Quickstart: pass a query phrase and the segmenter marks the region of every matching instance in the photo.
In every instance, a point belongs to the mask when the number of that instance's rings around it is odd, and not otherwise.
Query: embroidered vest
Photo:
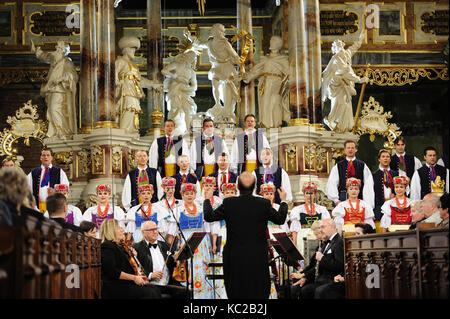
[[[339,181],[338,187],[339,197],[339,201],[343,201],[347,200],[346,182],[347,178],[347,162],[346,158],[336,164],[338,169]],[[364,184],[364,168],[365,164],[362,160],[354,159],[353,163],[355,170],[355,175],[354,177],[361,180],[361,184],[360,191],[358,198],[362,200],[362,196]]]
[[[128,173],[130,179],[131,187],[131,207],[135,206],[139,204],[139,198],[137,182],[138,181],[139,169],[137,168],[132,170]],[[157,170],[153,168],[151,168],[147,166],[147,167],[146,171],[149,179],[149,184],[153,184],[154,193],[151,200],[152,203],[156,202],[159,200],[157,194],[158,187],[157,182],[156,176]]]
[[[346,213],[344,217],[344,224],[349,224],[364,223],[365,215],[365,208],[360,209],[360,211],[358,212],[351,212],[353,211],[349,208],[344,208],[344,209]]]
[[[41,178],[41,167],[37,167],[37,168],[32,169],[31,173],[32,177],[32,183],[33,195],[35,198],[37,205],[39,202],[39,193]],[[55,184],[60,184],[60,174],[61,168],[53,166],[50,169],[50,187],[52,187],[53,188]]]
[[[415,169],[415,163],[414,156],[409,154],[405,153],[404,156],[406,171],[406,175],[411,179],[414,173]],[[392,170],[398,171],[399,169],[399,156],[396,154],[394,154],[391,159],[391,161],[390,166]]]
[[[397,207],[390,206],[391,208],[391,224],[396,225],[407,225],[411,224],[412,220],[411,211],[411,207],[409,206],[405,208],[401,209]]]
[[[420,178],[421,192],[421,200],[426,195],[431,192],[430,172],[430,168],[426,165],[424,165],[419,169],[417,171]],[[436,176],[440,176],[442,181],[446,182],[447,172],[447,171],[444,167],[439,165],[435,165],[435,168]]]
[[[204,163],[203,157],[203,153],[205,149],[206,140],[204,138],[203,133],[195,138],[196,144],[196,167],[195,172],[196,176],[200,179],[204,176],[204,171],[203,167]],[[218,162],[218,156],[223,152],[222,143],[222,137],[213,135],[213,141],[215,157],[215,171],[219,170],[218,169],[217,160]]]
[[[162,137],[157,138],[158,153],[158,167],[157,169],[162,177],[165,177],[165,151],[167,140],[166,136],[162,136]],[[178,160],[178,156],[182,155],[182,140],[183,140],[181,136],[177,137],[173,137],[175,158],[176,162]],[[176,171],[178,174],[179,168],[176,164]]]

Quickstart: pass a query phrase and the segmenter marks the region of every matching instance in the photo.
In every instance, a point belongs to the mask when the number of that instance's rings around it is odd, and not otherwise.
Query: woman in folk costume
[[[65,218],[65,222],[66,222],[73,225],[79,226],[80,224],[83,220],[83,214],[79,208],[70,204],[68,204],[68,210]],[[55,184],[54,188],[55,192],[62,193],[67,199],[69,196],[69,186],[66,184]],[[48,210],[44,213],[44,217],[49,218]]]
[[[125,223],[126,219],[124,211],[118,206],[108,204],[111,194],[111,185],[107,184],[101,184],[97,186],[96,191],[98,204],[89,208],[84,212],[83,216],[83,220],[95,223],[98,231],[102,223],[107,219],[116,219],[119,223],[120,227],[125,228]],[[97,230],[97,238],[99,234]]]
[[[305,199],[305,204],[295,207],[291,210],[290,217],[291,222],[290,229],[292,233],[293,242],[303,251],[303,238],[312,232],[311,227],[314,222],[318,220],[327,219],[331,218],[329,213],[326,207],[319,205],[315,203],[315,198],[318,188],[317,182],[304,182],[302,189]]]
[[[217,236],[221,224],[217,222],[211,223],[205,223],[203,213],[203,202],[196,200],[196,188],[194,184],[189,183],[181,184],[181,193],[183,200],[180,206],[175,212],[175,216],[180,226],[180,230],[187,241],[194,232],[210,232]],[[194,289],[194,299],[212,299],[214,295],[212,282],[206,278],[208,271],[208,263],[211,262],[212,254],[211,242],[209,236],[205,236],[197,248],[194,252],[193,261],[193,269],[189,269],[189,284],[193,279]],[[169,226],[170,230],[173,228]]]
[[[203,196],[199,197],[199,202],[204,203],[202,202],[206,199],[204,194],[206,193],[205,191],[209,188],[215,191],[216,183],[216,178],[212,176],[207,176],[209,177],[203,177],[202,180],[202,195]],[[217,250],[217,240],[218,234],[213,234],[211,231],[211,224],[205,221],[206,225],[206,231],[211,235],[212,250],[213,254],[215,254]],[[219,198],[221,197],[215,196],[213,195],[210,199],[211,204],[213,208],[214,209],[221,205],[223,201]],[[217,222],[219,226],[218,225],[219,229],[221,226],[221,222]]]
[[[274,184],[271,182],[263,184],[262,183],[260,190],[260,194],[263,198],[267,199],[271,202],[273,209],[274,207],[277,211],[279,208],[279,204],[274,203],[276,189]],[[289,228],[288,224],[289,216],[287,216],[284,224],[280,225],[273,224],[273,223],[269,221],[268,225],[269,233],[271,234],[275,232],[275,233],[284,232],[289,233]],[[274,240],[273,236],[271,236]]]
[[[151,200],[154,192],[153,185],[149,184],[146,184],[139,186],[139,194],[140,200],[143,203],[132,207],[127,213],[127,222],[126,233],[133,233],[133,242],[139,242],[142,238],[141,226],[143,222],[150,220],[154,222],[158,225],[159,233],[164,237],[167,230],[167,226],[166,219],[169,217],[166,212],[159,213],[154,210],[154,205],[152,205]]]
[[[395,197],[387,201],[383,204],[381,208],[382,216],[380,226],[384,232],[392,225],[409,225],[412,223],[411,208],[411,200],[405,196],[409,180],[408,177],[402,176],[393,177],[393,181],[395,193]]]
[[[175,211],[177,210],[178,204],[179,201],[174,197],[176,185],[176,179],[172,177],[164,177],[161,182],[161,186],[163,190],[165,195],[161,200],[157,202],[152,205],[152,209],[157,216],[159,216],[165,220],[162,224],[157,226],[162,230],[159,232],[163,233],[163,232],[167,234],[167,242],[171,245],[174,238],[174,233],[176,233],[176,224],[174,218]]]
[[[346,201],[340,203],[332,210],[332,215],[337,226],[342,225],[362,223],[366,223],[372,226],[373,229],[375,229],[374,218],[374,213],[371,204],[368,203],[362,200],[358,199],[359,194],[361,185],[361,180],[354,178],[350,178],[346,180],[346,185],[348,197]]]

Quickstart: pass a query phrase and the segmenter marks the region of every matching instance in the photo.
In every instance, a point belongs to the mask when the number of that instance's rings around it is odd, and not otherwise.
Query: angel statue
[[[243,81],[247,83],[258,77],[258,93],[259,113],[260,125],[266,128],[274,128],[281,127],[283,121],[289,122],[290,118],[288,87],[289,65],[288,56],[284,55],[279,52],[283,45],[283,40],[278,36],[272,36],[270,40],[270,52],[267,56],[262,56],[260,60],[248,73],[244,73]]]
[[[47,105],[47,111],[46,115],[48,123],[48,129],[47,133],[48,137],[57,137],[63,139],[76,133],[77,124],[76,119],[76,87],[78,80],[78,75],[71,59],[67,56],[70,52],[70,47],[62,41],[57,41],[54,52],[45,52],[39,47],[36,48],[33,41],[31,41],[31,50],[39,60],[50,63],[50,68],[45,82],[42,86],[40,92],[41,96],[45,97],[45,101]]]
[[[217,121],[235,122],[234,110],[235,105],[239,98],[238,86],[239,82],[239,74],[235,67],[240,62],[240,58],[225,36],[225,29],[224,25],[217,23],[211,27],[209,38],[204,43],[200,43],[197,38],[193,38],[188,30],[185,34],[186,38],[193,43],[193,47],[204,49],[208,49],[208,54],[211,67],[208,74],[208,78],[212,83],[212,91],[215,102],[215,105],[207,111]],[[223,107],[221,103],[223,101]]]
[[[174,120],[176,129],[175,135],[185,135],[191,127],[192,116],[196,114],[197,110],[197,106],[192,97],[196,96],[197,84],[196,74],[193,68],[195,64],[197,54],[193,51],[186,51],[178,56],[175,61],[171,62],[167,66],[163,68],[161,72],[167,78],[164,82],[164,89],[167,93],[166,97],[168,113],[168,118]]]
[[[151,88],[162,91],[162,84],[156,83],[146,78],[141,77],[138,66],[133,62],[135,55],[135,51],[140,48],[140,41],[137,37],[131,36],[124,36],[119,41],[119,47],[122,51],[122,55],[117,57],[115,61],[115,104],[116,120],[120,119],[120,128],[124,129],[128,133],[135,133],[139,127],[139,114],[142,113],[139,100],[144,96],[143,88]]]
[[[324,118],[324,123],[333,130],[340,132],[344,132],[351,131],[354,125],[352,105],[352,96],[356,95],[355,83],[368,83],[369,79],[366,77],[359,78],[354,72],[351,65],[351,61],[352,57],[360,47],[364,38],[364,30],[356,42],[347,49],[344,49],[345,43],[340,40],[335,40],[332,44],[332,51],[333,55],[322,74],[322,101],[325,102],[327,98],[331,100],[331,109],[329,115]]]

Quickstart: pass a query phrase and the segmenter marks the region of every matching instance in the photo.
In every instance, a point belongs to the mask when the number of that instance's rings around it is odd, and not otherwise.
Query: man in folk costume
[[[256,186],[255,193],[259,195],[261,185],[265,184],[270,182],[274,184],[277,190],[281,187],[286,191],[287,195],[286,201],[291,202],[293,198],[291,189],[290,180],[288,175],[284,169],[274,164],[273,163],[273,156],[270,148],[265,148],[261,151],[261,155],[260,157],[262,165],[261,165],[252,173],[256,179]],[[279,196],[277,192],[275,192],[275,198],[274,202],[278,204],[281,202]]]
[[[389,151],[383,149],[378,152],[379,170],[372,172],[374,184],[375,206],[374,210],[375,218],[377,221],[381,219],[381,208],[385,202],[393,198],[395,193],[394,188],[393,177],[398,176],[398,172],[390,168],[391,158]]]
[[[449,171],[444,167],[436,164],[437,158],[437,153],[434,147],[429,146],[425,148],[424,153],[425,164],[415,172],[411,180],[411,190],[410,197],[412,200],[423,199],[426,194],[438,192],[443,192],[445,187],[445,191],[449,193]],[[445,186],[441,184],[445,182]]]
[[[267,139],[261,130],[255,130],[256,122],[255,115],[249,114],[244,117],[245,130],[242,134],[237,135],[233,143],[231,157],[231,170],[235,172],[238,176],[244,171],[252,172],[257,168],[258,162],[258,156],[263,148],[270,148],[270,146]]]
[[[382,216],[380,226],[384,232],[392,225],[411,225],[412,221],[411,206],[411,200],[406,197],[406,188],[409,182],[407,176],[398,176],[393,178],[393,182],[395,189],[395,197],[385,202],[381,208]]]
[[[46,213],[46,200],[48,196],[54,192],[54,186],[57,184],[64,184],[69,185],[69,181],[64,171],[60,168],[52,165],[53,153],[51,149],[45,148],[41,151],[40,160],[42,165],[31,170],[27,177],[29,186],[39,208],[39,212]]]
[[[189,162],[189,157],[185,155],[178,156],[177,164],[179,168],[179,172],[171,177],[176,179],[175,195],[174,193],[175,198],[181,200],[182,198],[180,190],[181,190],[181,185],[186,183],[190,183],[195,185],[197,189],[197,196],[200,196],[201,192],[201,187],[196,175],[190,173],[189,170],[190,163]]]
[[[394,140],[395,153],[391,159],[390,166],[392,170],[397,171],[399,176],[406,176],[411,179],[415,171],[422,167],[421,161],[413,155],[406,153],[405,150],[406,147],[404,138],[401,135]]]
[[[183,155],[189,156],[189,150],[186,141],[180,136],[172,136],[175,129],[175,125],[174,121],[169,119],[165,121],[164,127],[165,135],[154,140],[150,148],[150,152],[149,166],[158,170],[162,178],[163,177],[170,177],[174,175],[178,172],[177,163],[178,156]]]
[[[346,158],[338,162],[332,169],[327,182],[326,189],[327,197],[337,205],[341,202],[347,200],[347,194],[346,181],[350,178],[355,178],[361,181],[361,191],[358,198],[362,199],[373,208],[374,204],[373,178],[370,170],[364,162],[356,158],[357,147],[355,141],[346,141],[344,144],[344,151],[346,155]]]
[[[348,178],[346,184],[348,196],[348,200],[341,202],[333,209],[332,213],[336,226],[343,225],[362,223],[366,223],[372,226],[373,229],[375,229],[374,219],[374,215],[373,210],[371,205],[363,200],[360,200],[358,197],[361,187],[361,180],[354,178]]]
[[[311,227],[314,222],[317,221],[331,218],[329,213],[326,207],[319,205],[315,203],[315,198],[318,188],[317,182],[304,182],[302,189],[305,199],[305,204],[294,207],[290,213],[290,221],[291,219],[290,231],[292,234],[293,241],[303,252],[303,238],[307,236],[307,234],[311,232]]]
[[[225,141],[219,136],[214,134],[214,121],[209,118],[203,119],[202,133],[193,140],[190,150],[190,165],[191,169],[200,181],[204,176],[208,176],[218,171],[218,157],[223,153],[229,154]]]
[[[65,222],[74,225],[79,226],[81,222],[83,219],[81,210],[77,207],[70,204],[67,204],[68,208],[67,213],[65,218]],[[54,188],[55,192],[63,194],[66,198],[67,200],[69,196],[69,185],[65,184],[56,184]],[[44,213],[44,217],[49,218],[50,218],[48,211]]]
[[[161,184],[161,174],[154,168],[152,168],[147,165],[148,161],[148,156],[146,151],[142,150],[138,150],[135,155],[135,159],[138,165],[136,168],[128,172],[124,184],[122,192],[122,203],[126,211],[142,202],[139,198],[139,193],[138,191],[140,186],[149,184],[153,186],[154,192],[151,201],[153,203],[158,201],[163,195],[163,191],[160,186]]]
[[[221,190],[224,184],[233,183],[237,183],[237,175],[229,170],[229,164],[228,157],[227,153],[221,153],[218,158],[218,169],[213,173],[208,176],[210,177],[214,177],[216,181],[216,187],[214,191],[214,195],[222,199],[224,198],[223,194]]]
[[[121,227],[125,229],[126,216],[124,211],[118,206],[109,204],[109,200],[112,192],[111,185],[107,184],[100,184],[96,186],[96,191],[98,204],[87,209],[83,214],[83,220],[95,223],[97,226],[97,238],[99,238],[99,233],[100,227],[103,222],[108,219],[116,219]]]

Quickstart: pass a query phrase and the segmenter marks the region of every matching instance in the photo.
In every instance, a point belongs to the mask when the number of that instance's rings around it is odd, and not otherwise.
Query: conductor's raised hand
[[[282,201],[286,201],[287,195],[286,191],[281,187],[277,190],[277,191],[280,197],[281,202]]]

